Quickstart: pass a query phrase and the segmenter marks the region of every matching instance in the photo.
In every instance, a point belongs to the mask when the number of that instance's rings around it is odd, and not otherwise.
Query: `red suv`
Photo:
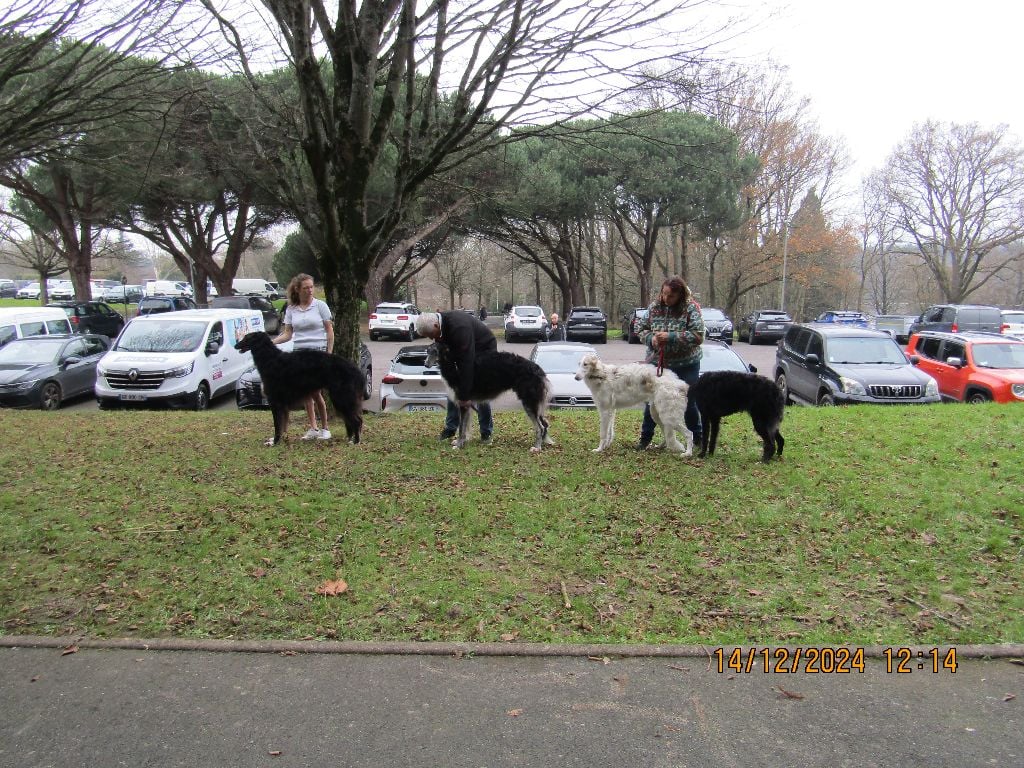
[[[1024,402],[1024,341],[1017,341],[995,333],[955,333],[931,331],[923,331],[911,335],[906,351],[917,366],[936,380],[943,399],[973,403],[992,401],[1004,403],[1013,402]]]

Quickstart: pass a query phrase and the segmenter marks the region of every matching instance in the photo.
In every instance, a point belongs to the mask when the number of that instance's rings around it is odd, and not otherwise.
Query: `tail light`
[[[378,319],[378,317],[376,313],[372,313],[369,315],[369,319],[373,320],[374,319]]]
[[[408,315],[398,315],[397,318],[398,320],[402,320],[402,321],[410,319]]]
[[[956,333],[958,332],[958,325],[954,322],[951,327],[951,332]]]
[[[1001,334],[1005,334],[1009,332],[1010,328],[1009,324],[1003,323],[1000,327],[1000,332]]]
[[[74,326],[78,326],[80,322],[80,321],[79,317],[75,316],[71,316],[69,319],[72,325]]]
[[[388,374],[382,379],[382,383],[393,384],[397,384],[402,382],[402,379],[400,377]]]

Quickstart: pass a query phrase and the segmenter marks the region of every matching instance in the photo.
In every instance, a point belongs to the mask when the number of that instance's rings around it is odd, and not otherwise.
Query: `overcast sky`
[[[890,151],[909,135],[914,123],[932,119],[962,123],[975,122],[988,128],[1004,122],[1018,138],[1024,133],[1024,104],[1021,94],[1023,12],[1017,2],[986,0],[956,3],[945,0],[767,0],[750,3],[761,13],[774,8],[775,16],[732,46],[738,51],[749,51],[752,56],[763,54],[788,67],[795,93],[810,97],[813,111],[824,134],[843,138],[855,167],[848,180],[857,185],[861,177],[883,164]]]

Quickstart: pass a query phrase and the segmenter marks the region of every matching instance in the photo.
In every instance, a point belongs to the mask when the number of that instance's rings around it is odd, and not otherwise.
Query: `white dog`
[[[686,457],[692,455],[693,435],[685,426],[684,415],[686,410],[688,385],[670,371],[666,371],[659,377],[654,366],[638,363],[616,366],[602,363],[595,355],[587,355],[582,359],[575,378],[585,383],[592,393],[600,415],[600,444],[593,452],[600,452],[609,447],[614,439],[614,424],[617,410],[649,403],[652,416],[663,432],[666,449]],[[676,437],[677,432],[685,438],[685,447]]]

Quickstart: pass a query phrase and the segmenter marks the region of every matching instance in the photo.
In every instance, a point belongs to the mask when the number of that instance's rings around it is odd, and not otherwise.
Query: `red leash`
[[[664,367],[665,349],[665,345],[663,344],[660,349],[659,360],[657,368],[657,376],[660,377],[663,375]]]

